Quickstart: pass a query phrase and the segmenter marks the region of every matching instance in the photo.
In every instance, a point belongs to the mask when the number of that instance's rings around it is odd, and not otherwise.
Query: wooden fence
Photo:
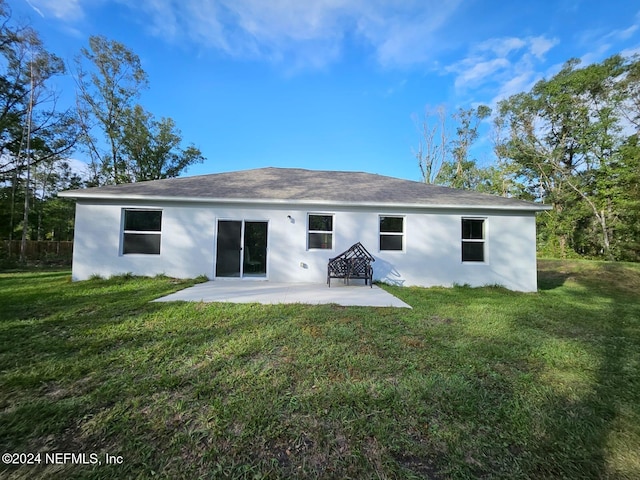
[[[71,262],[73,246],[73,241],[29,241],[26,242],[26,259],[29,261],[41,261],[53,259]],[[0,258],[11,259],[16,259],[20,257],[21,240],[4,240],[0,242]]]

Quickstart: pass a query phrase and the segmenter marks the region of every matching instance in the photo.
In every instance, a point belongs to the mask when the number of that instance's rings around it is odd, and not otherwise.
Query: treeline
[[[73,239],[74,202],[56,197],[58,190],[158,179],[178,176],[190,165],[204,160],[199,149],[192,145],[182,147],[182,135],[172,118],[156,118],[138,103],[142,91],[148,87],[148,79],[137,55],[119,42],[96,36],[89,39],[89,45],[80,51],[71,65],[67,65],[57,56],[46,49],[38,33],[30,25],[21,25],[12,21],[10,8],[4,0],[0,0],[0,239],[21,241],[24,260],[27,240],[69,241]],[[76,82],[76,101],[72,108],[60,109],[59,94],[52,85],[55,77],[72,74]],[[70,159],[74,153],[81,153],[90,161],[84,174],[73,169]]]
[[[539,81],[530,91],[517,94],[499,102],[495,113],[485,106],[460,110],[449,117],[443,109],[428,113],[422,125],[422,138],[416,154],[424,181],[551,204],[553,210],[538,215],[538,247],[542,254],[555,257],[578,256],[640,262],[640,60],[637,56],[626,58],[616,54],[600,63],[581,67],[579,60],[569,60],[553,78]],[[493,157],[482,168],[470,153],[482,121],[490,118],[492,122]]]

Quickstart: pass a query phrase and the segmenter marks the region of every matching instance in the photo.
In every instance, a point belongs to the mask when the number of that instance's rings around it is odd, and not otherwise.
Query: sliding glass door
[[[267,222],[259,221],[219,220],[217,226],[216,269],[216,277],[230,277],[243,278],[250,277],[265,278],[267,262]]]

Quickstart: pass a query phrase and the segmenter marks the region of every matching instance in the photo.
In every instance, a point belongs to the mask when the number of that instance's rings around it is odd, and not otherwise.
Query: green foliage
[[[136,102],[142,90],[148,86],[147,76],[137,55],[122,43],[93,35],[89,40],[89,48],[84,48],[76,61],[79,88],[78,101],[83,134],[82,140],[92,160],[92,185],[125,183],[137,181],[158,179],[178,176],[190,165],[204,161],[200,151],[193,145],[181,149],[182,136],[171,118],[163,118],[158,122]]]
[[[56,109],[57,93],[48,87],[50,80],[65,73],[64,62],[57,56],[47,51],[37,32],[28,26],[16,26],[11,21],[11,11],[4,1],[0,2],[0,181],[5,181],[15,173],[21,174],[26,167],[26,158],[30,159],[30,165],[59,158],[73,149],[77,136],[75,117],[70,110],[61,112]],[[27,130],[30,135],[30,150],[26,151],[26,138]]]
[[[57,198],[56,193],[61,190],[84,187],[84,181],[73,173],[65,159],[72,151],[79,136],[92,160],[90,184],[119,183],[179,176],[189,165],[203,161],[201,153],[193,144],[183,148],[181,134],[171,118],[155,119],[135,103],[147,82],[147,77],[136,54],[121,43],[94,35],[76,60],[78,83],[77,111],[56,111],[56,94],[47,87],[50,79],[65,72],[63,61],[45,49],[36,31],[29,27],[15,27],[10,20],[10,8],[0,0],[0,143],[0,238],[13,239],[23,236],[24,240],[70,240],[73,235],[74,205],[72,201]]]
[[[114,184],[129,182],[127,159],[123,155],[123,134],[122,130],[134,101],[140,96],[141,90],[147,86],[148,81],[138,56],[123,44],[114,40],[109,40],[102,36],[90,36],[89,41],[89,48],[83,48],[76,60],[78,92],[77,96],[78,110],[82,128],[82,141],[91,157],[93,174],[92,183],[97,184],[109,183]]]
[[[174,122],[171,118],[163,118],[159,121],[155,120],[150,113],[144,111],[140,105],[136,105],[127,117],[123,130],[123,151],[130,158],[133,181],[153,180],[176,177],[189,166],[204,160],[199,149],[192,145],[184,149],[180,147],[182,137]]]
[[[615,241],[612,246],[614,257],[628,261],[640,261],[640,146],[637,133],[628,138],[620,148],[614,161],[605,169],[601,169],[597,182],[612,200],[612,205],[615,210],[615,216],[611,224]]]
[[[493,192],[497,187],[495,178],[497,170],[477,167],[477,161],[469,157],[469,150],[478,138],[480,123],[491,115],[491,109],[483,104],[476,108],[464,109],[460,108],[457,112],[451,115],[451,119],[456,123],[455,133],[452,137],[447,124],[447,116],[442,106],[433,115],[428,113],[421,127],[422,138],[416,156],[425,183],[437,184],[456,188],[471,189]]]
[[[163,277],[145,278],[126,276],[72,283],[67,272],[0,275],[0,385],[0,449],[4,452],[81,452],[124,456],[122,465],[84,465],[0,466],[2,478],[384,478],[494,478],[498,479],[635,478],[640,470],[640,388],[637,366],[640,361],[640,268],[634,264],[576,261],[543,261],[539,266],[539,293],[525,294],[494,287],[418,288],[383,287],[411,305],[413,309],[288,305],[177,303],[150,303],[153,299],[193,283]]]
[[[44,205],[60,187],[68,186],[70,174],[63,159],[74,149],[78,134],[78,127],[75,115],[71,110],[61,111],[56,109],[58,93],[48,85],[53,78],[65,73],[65,66],[60,58],[46,50],[37,32],[28,26],[16,26],[11,20],[11,11],[4,1],[0,1],[0,238],[12,239],[22,235],[25,240],[45,237],[44,231],[51,232],[52,238],[68,237],[69,227],[64,227],[65,233],[59,236],[60,229],[51,227],[47,222],[68,224],[73,218],[73,213],[58,211],[63,218],[58,215],[48,218],[43,215],[53,212],[44,210]]]
[[[625,58],[617,55],[598,63],[579,68],[579,60],[571,60],[552,78],[538,82],[530,92],[518,94],[500,102],[495,124],[498,130],[507,132],[495,146],[498,157],[507,161],[530,195],[553,206],[553,212],[545,215],[540,224],[543,243],[548,246],[557,244],[560,255],[567,255],[570,250],[584,256],[623,259],[637,259],[637,229],[628,226],[640,223],[637,209],[633,208],[637,201],[638,166],[636,141],[626,133],[636,105],[638,58]]]

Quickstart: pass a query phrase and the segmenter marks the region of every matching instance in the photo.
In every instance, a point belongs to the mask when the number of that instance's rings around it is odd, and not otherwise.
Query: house
[[[140,275],[164,274],[181,278],[203,275],[216,280],[235,279],[325,283],[328,260],[360,241],[375,258],[374,280],[407,286],[498,285],[517,291],[537,290],[536,267],[536,212],[547,209],[545,205],[361,172],[324,171],[284,168],[263,168],[252,170],[116,185],[61,192],[59,196],[77,199],[72,276],[74,280],[87,279],[93,275],[107,276],[129,272]]]

